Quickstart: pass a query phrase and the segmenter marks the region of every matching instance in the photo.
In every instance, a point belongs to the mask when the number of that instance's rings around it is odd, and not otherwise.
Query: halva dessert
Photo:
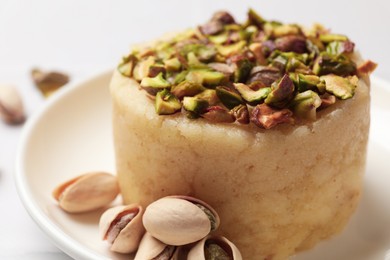
[[[220,225],[216,233],[225,235],[240,249],[243,259],[284,259],[298,252],[312,247],[320,241],[340,232],[346,224],[357,205],[362,191],[362,178],[365,170],[366,150],[370,119],[369,111],[370,101],[368,75],[377,65],[370,61],[362,61],[352,41],[346,36],[332,33],[318,24],[309,29],[296,25],[266,20],[250,9],[245,23],[238,23],[228,12],[218,12],[205,24],[132,49],[115,71],[110,86],[113,108],[113,123],[117,172],[121,193],[126,204],[138,203],[146,208],[151,202],[168,195],[192,196],[207,202],[219,213]]]

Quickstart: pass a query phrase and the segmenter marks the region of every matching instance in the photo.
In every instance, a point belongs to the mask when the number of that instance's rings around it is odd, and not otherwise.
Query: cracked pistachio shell
[[[211,231],[216,229],[219,225],[219,216],[209,205],[202,201],[192,197],[184,196],[169,196],[160,199],[150,204],[146,209],[143,218],[143,223],[147,231],[154,237],[166,244],[179,246],[195,242],[207,236]]]
[[[197,243],[190,251],[187,258],[189,260],[211,260],[216,259],[237,260],[241,260],[243,259],[241,254],[237,247],[230,241],[226,238],[221,236],[213,236],[209,235]]]
[[[60,185],[53,191],[52,195],[58,202],[60,207],[64,210],[70,213],[78,213],[90,211],[106,206],[116,198],[119,192],[119,187],[117,181],[116,176],[103,172],[91,172],[72,179]]]
[[[124,253],[131,253],[136,251],[144,233],[146,232],[142,224],[142,220],[143,210],[142,206],[135,204],[129,204],[131,205],[113,207],[109,209],[103,213],[100,219],[99,226],[100,235],[103,240],[107,240],[111,245],[110,250],[115,252]]]
[[[142,240],[141,240],[136,254],[134,260],[150,260],[154,259],[163,260],[169,260],[174,259],[175,252],[177,251],[177,247],[175,246],[165,244],[152,236],[150,233],[146,232],[142,238]]]
[[[19,124],[25,122],[25,116],[24,112],[23,103],[18,91],[15,86],[9,85],[0,85],[0,116],[6,123],[11,124]]]

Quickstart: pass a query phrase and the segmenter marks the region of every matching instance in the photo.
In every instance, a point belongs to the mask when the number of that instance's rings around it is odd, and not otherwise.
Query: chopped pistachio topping
[[[178,99],[177,97],[176,97],[166,89],[164,89],[156,94],[155,105],[155,109],[157,114],[162,115],[166,115],[175,113],[181,109],[182,105]]]
[[[146,48],[135,49],[118,64],[118,70],[123,76],[133,78],[139,82],[142,89],[155,98],[156,113],[166,115],[181,111],[191,118],[203,118],[211,122],[248,124],[252,123],[262,128],[268,129],[283,123],[294,123],[298,119],[315,120],[317,110],[331,106],[335,103],[353,97],[358,81],[357,75],[371,73],[377,65],[369,60],[358,67],[353,60],[354,44],[346,35],[332,33],[320,25],[315,25],[310,29],[294,24],[286,24],[265,19],[250,8],[245,23],[239,23],[228,13],[223,11],[215,13],[209,21],[194,29],[189,29],[167,40],[160,41]]]

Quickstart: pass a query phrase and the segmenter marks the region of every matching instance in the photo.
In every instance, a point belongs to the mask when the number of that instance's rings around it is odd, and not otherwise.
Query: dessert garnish
[[[122,75],[137,80],[150,98],[155,99],[156,114],[163,115],[175,114],[181,111],[193,119],[202,117],[210,121],[216,122],[248,124],[250,121],[262,128],[268,129],[282,123],[292,124],[300,119],[315,120],[317,112],[341,100],[352,98],[360,75],[373,72],[377,64],[369,60],[357,65],[353,58],[355,45],[347,36],[333,33],[318,24],[309,29],[295,24],[284,24],[277,21],[265,20],[253,10],[249,8],[247,20],[243,23],[237,23],[229,13],[222,11],[215,13],[208,22],[194,29],[189,29],[167,40],[163,40],[144,48],[136,48],[119,63],[118,70]]]

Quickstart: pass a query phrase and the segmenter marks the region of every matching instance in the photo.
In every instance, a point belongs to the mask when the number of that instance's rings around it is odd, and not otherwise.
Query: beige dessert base
[[[220,215],[221,225],[218,231],[237,244],[245,260],[274,259],[285,259],[299,251],[313,247],[316,243],[341,231],[356,208],[361,193],[362,179],[365,169],[366,148],[369,128],[369,89],[361,80],[354,97],[319,113],[319,119],[314,123],[307,125],[282,125],[266,131],[256,127],[231,124],[213,124],[200,119],[193,121],[180,115],[164,116],[156,115],[152,101],[146,97],[145,92],[140,91],[136,82],[115,72],[111,84],[113,107],[113,122],[116,154],[117,172],[125,203],[141,202],[144,206],[156,199],[167,195],[182,194],[197,197],[212,205]]]

